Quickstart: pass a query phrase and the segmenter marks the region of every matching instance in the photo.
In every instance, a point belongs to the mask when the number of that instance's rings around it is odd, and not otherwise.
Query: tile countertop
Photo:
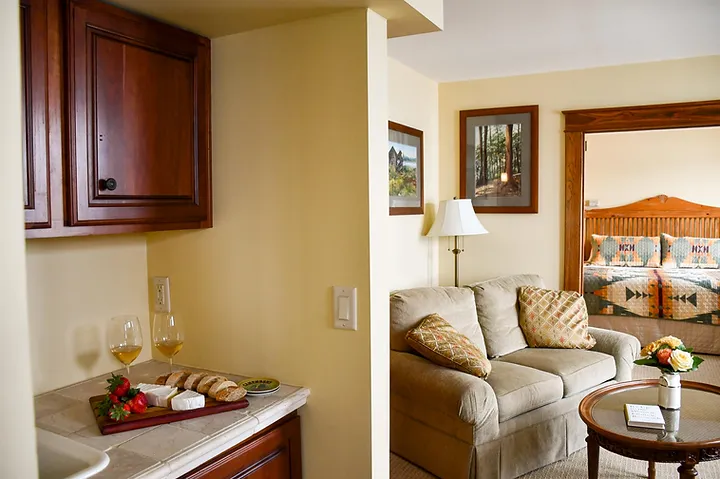
[[[89,397],[103,394],[109,374],[36,396],[35,401],[36,427],[56,433],[106,452],[110,458],[110,465],[93,478],[140,478],[144,479],[178,477],[244,440],[304,405],[310,393],[309,389],[291,386],[283,384],[276,393],[262,397],[248,397],[250,405],[246,408],[152,427],[103,436],[96,425],[94,414],[88,402]],[[134,385],[141,382],[153,383],[156,377],[169,371],[168,363],[151,360],[131,366],[130,379]],[[173,370],[210,371],[176,365]],[[225,373],[230,380],[239,381],[247,378]],[[115,372],[124,375],[124,369]]]

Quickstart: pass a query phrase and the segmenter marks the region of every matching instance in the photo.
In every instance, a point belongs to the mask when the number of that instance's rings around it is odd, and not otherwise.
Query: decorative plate
[[[273,392],[279,389],[280,383],[278,380],[270,378],[251,378],[239,383],[240,386],[247,390],[248,394],[260,394]]]

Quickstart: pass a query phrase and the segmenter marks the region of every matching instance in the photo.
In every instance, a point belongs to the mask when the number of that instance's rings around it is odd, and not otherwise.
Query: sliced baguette
[[[212,398],[216,398],[217,393],[229,387],[237,387],[236,383],[232,381],[227,380],[225,381],[219,381],[215,383],[211,387],[208,392],[208,396]]]
[[[155,382],[155,384],[160,385],[165,385],[168,378],[169,378],[170,374],[169,372],[168,374],[162,375],[157,378]]]
[[[192,373],[191,371],[178,371],[171,374],[166,381],[166,385],[172,387],[182,387],[187,379]]]
[[[198,373],[194,373],[189,376],[183,385],[184,389],[189,390],[196,390],[200,382],[208,373],[202,372]]]
[[[217,394],[215,400],[223,402],[233,402],[238,401],[244,398],[247,392],[244,388],[240,387],[232,387],[232,386],[221,390]]]
[[[219,381],[221,382],[227,380],[227,378],[222,376],[212,375],[208,375],[203,378],[198,385],[197,392],[203,394],[207,394],[210,388],[214,384]]]

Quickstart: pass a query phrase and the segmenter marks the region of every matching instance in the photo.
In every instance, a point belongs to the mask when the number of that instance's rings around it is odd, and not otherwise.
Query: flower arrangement
[[[673,336],[667,336],[654,341],[646,346],[640,351],[641,359],[635,360],[635,364],[658,367],[663,372],[675,373],[695,371],[704,360],[700,357],[692,355],[692,348],[686,347],[680,339]]]

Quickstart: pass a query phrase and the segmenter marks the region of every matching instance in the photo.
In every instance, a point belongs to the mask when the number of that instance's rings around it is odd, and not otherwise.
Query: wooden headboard
[[[590,252],[590,239],[592,234],[623,236],[659,236],[662,232],[675,236],[686,236],[720,238],[720,208],[693,203],[674,197],[660,195],[626,205],[609,208],[594,208],[585,210],[584,258],[588,259]]]

